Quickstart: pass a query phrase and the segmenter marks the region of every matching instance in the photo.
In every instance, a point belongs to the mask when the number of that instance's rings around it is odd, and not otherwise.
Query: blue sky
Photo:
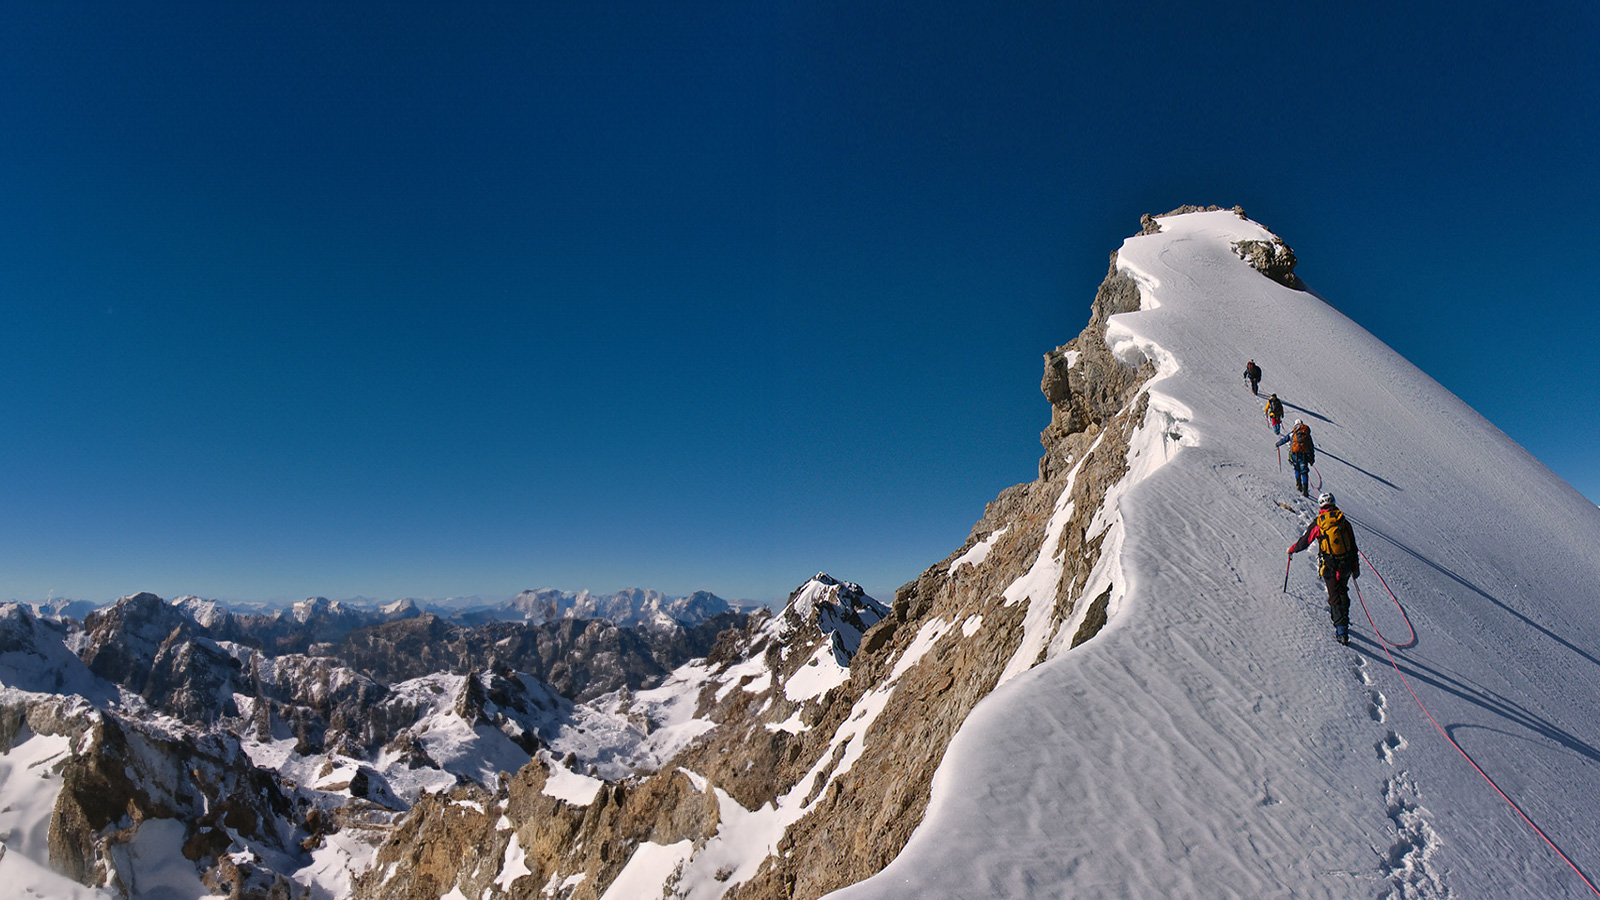
[[[776,599],[821,568],[883,597],[954,549],[1001,488],[1033,478],[1048,409],[1038,390],[1042,354],[1080,331],[1109,255],[1147,213],[1187,203],[1239,205],[1294,246],[1311,286],[1488,417],[1591,499],[1600,499],[1600,430],[1592,416],[1600,314],[1588,265],[1599,245],[1600,13],[1592,3],[1289,6],[1250,3],[1149,5],[833,3],[372,5],[360,11],[319,4],[8,4],[0,20],[0,584],[0,597],[108,599],[139,590],[256,602],[321,596],[507,596],[525,587],[707,589],[729,598]]]

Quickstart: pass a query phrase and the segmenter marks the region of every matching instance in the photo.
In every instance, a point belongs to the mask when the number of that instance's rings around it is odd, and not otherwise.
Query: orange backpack
[[[1309,428],[1310,427],[1302,423],[1293,430],[1290,445],[1291,452],[1309,458],[1313,452],[1313,444]]]

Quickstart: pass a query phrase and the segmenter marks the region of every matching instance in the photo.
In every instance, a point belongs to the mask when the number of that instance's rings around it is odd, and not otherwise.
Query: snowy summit
[[[928,815],[903,853],[876,877],[833,895],[844,900],[899,897],[1591,897],[1600,871],[1600,693],[1600,614],[1595,603],[1600,564],[1590,545],[1600,523],[1595,506],[1449,392],[1316,295],[1271,281],[1243,262],[1237,245],[1274,236],[1234,212],[1212,211],[1159,218],[1159,231],[1126,240],[1115,266],[1139,285],[1139,310],[1111,317],[1106,340],[1122,360],[1154,362],[1146,424],[1128,453],[1133,482],[1115,503],[1125,529],[1109,623],[1094,640],[1027,671],[989,696],[962,726],[935,778]],[[1318,490],[1335,492],[1367,558],[1353,610],[1351,646],[1334,643],[1313,553],[1296,556],[1284,589],[1286,551],[1310,519]],[[1280,466],[1262,407],[1270,391],[1314,431],[1318,452],[1308,501]],[[1239,375],[1250,357],[1265,372],[1257,397]]]

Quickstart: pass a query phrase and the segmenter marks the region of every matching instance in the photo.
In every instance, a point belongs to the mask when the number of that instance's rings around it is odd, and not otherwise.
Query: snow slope
[[[977,708],[959,732],[935,780],[928,816],[900,856],[884,872],[833,897],[1208,897],[1590,897],[1591,889],[1433,727],[1410,692],[1591,881],[1600,880],[1600,599],[1599,511],[1466,405],[1317,296],[1279,286],[1245,265],[1230,243],[1272,235],[1227,211],[1164,218],[1160,234],[1128,239],[1118,265],[1142,285],[1142,310],[1113,318],[1108,340],[1119,353],[1154,356],[1161,374],[1150,386],[1153,421],[1129,454],[1173,454],[1164,466],[1132,466],[1141,481],[1119,495],[1121,600],[1100,636],[1012,679]],[[1261,408],[1270,390],[1312,426],[1320,453],[1312,482],[1336,493],[1370,562],[1358,585],[1400,668],[1393,668],[1359,601],[1353,604],[1351,646],[1334,644],[1312,552],[1297,557],[1283,594],[1285,551],[1311,512],[1278,459]],[[1251,395],[1240,374],[1250,356],[1264,368],[1260,399]],[[1392,586],[1416,635],[1378,580]]]

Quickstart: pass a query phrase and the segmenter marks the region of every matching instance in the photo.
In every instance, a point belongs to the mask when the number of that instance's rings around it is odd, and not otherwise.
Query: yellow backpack
[[[1318,527],[1320,532],[1319,549],[1323,556],[1343,557],[1351,553],[1354,548],[1353,530],[1338,509],[1325,509],[1318,512]]]

